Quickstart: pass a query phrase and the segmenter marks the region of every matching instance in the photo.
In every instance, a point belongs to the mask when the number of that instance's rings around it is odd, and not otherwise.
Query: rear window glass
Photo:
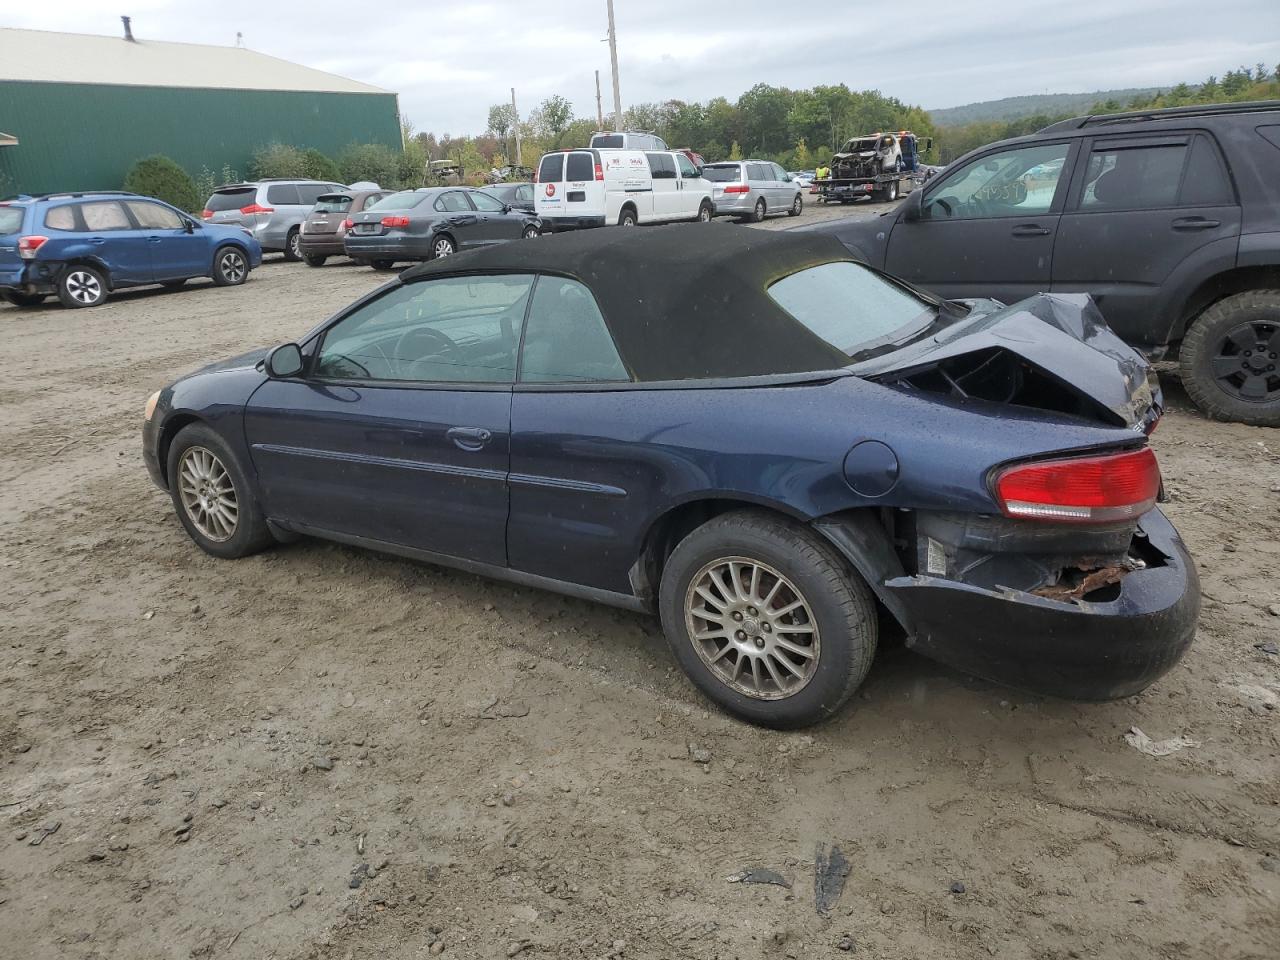
[[[16,233],[21,229],[24,219],[25,207],[6,207],[0,206],[0,235]],[[46,216],[46,225],[48,225],[48,216]]]
[[[563,154],[548,154],[541,159],[538,175],[539,182],[545,183],[550,182],[559,182],[562,178],[563,162],[564,158]]]
[[[704,166],[702,175],[705,179],[717,182],[729,182],[738,181],[741,177],[741,168],[735,164],[722,166],[714,165]]]
[[[214,212],[237,210],[252,203],[256,188],[243,188],[238,190],[217,191],[211,196],[206,205],[207,210]]]
[[[293,184],[273,184],[268,187],[267,196],[267,204],[272,205],[298,205],[303,202],[299,194],[298,187]]]
[[[74,205],[65,205],[51,208],[45,213],[44,225],[50,229],[65,230],[73,230],[77,229],[75,220]]]
[[[625,146],[624,135],[612,134],[610,135],[601,135],[593,136],[591,142],[591,146],[596,148],[615,149],[620,149]]]
[[[934,312],[932,307],[861,265],[846,261],[838,261],[807,268],[773,283],[768,289],[769,296],[789,314],[820,338],[850,356],[900,331],[905,332],[929,320]]]
[[[586,181],[594,179],[594,158],[591,154],[579,152],[567,155],[566,180],[572,182]]]
[[[395,209],[400,210],[416,208],[428,194],[411,191],[401,191],[389,195],[367,206],[365,210],[384,209]]]
[[[351,197],[340,195],[327,195],[319,197],[313,212],[322,213],[336,213],[345,212],[350,208],[352,201]]]

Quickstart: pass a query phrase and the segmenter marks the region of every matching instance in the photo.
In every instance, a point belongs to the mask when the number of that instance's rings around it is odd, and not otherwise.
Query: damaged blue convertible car
[[[1086,296],[1044,294],[1014,305],[942,301],[857,262],[831,237],[724,230],[710,243],[706,226],[581,232],[478,250],[413,268],[290,343],[216,364],[160,389],[147,403],[143,440],[145,463],[193,541],[211,555],[234,559],[302,534],[378,550],[659,615],[674,656],[698,688],[727,711],[774,728],[809,725],[835,713],[868,674],[882,625],[896,623],[913,649],[971,674],[1036,692],[1091,700],[1133,695],[1172,668],[1192,642],[1200,600],[1195,566],[1161,508],[1161,474],[1147,439],[1162,412],[1159,392],[1145,362],[1110,332]]]

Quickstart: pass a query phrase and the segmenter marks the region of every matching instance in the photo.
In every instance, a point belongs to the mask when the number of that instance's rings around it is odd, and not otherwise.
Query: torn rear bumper
[[[1105,602],[1052,600],[1019,590],[989,589],[951,580],[921,575],[895,577],[882,583],[878,592],[905,623],[910,648],[964,672],[1036,693],[1082,700],[1106,700],[1136,694],[1174,667],[1193,641],[1200,605],[1200,586],[1195,566],[1175,529],[1158,508],[1142,517],[1138,533],[1164,562],[1127,574],[1119,584],[1118,596]]]

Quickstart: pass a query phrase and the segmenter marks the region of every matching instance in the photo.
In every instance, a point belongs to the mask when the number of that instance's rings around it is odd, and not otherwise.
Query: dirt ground
[[[834,722],[794,735],[755,730],[710,709],[675,668],[654,619],[311,540],[231,563],[196,550],[143,470],[139,449],[142,403],[151,390],[204,362],[298,335],[385,277],[344,263],[317,270],[273,260],[240,288],[129,292],[92,311],[0,307],[7,371],[0,392],[0,955],[17,958],[498,958],[802,958],[852,955],[876,958],[1276,958],[1280,941],[1280,657],[1257,646],[1280,642],[1280,433],[1202,420],[1173,381],[1165,384],[1172,409],[1153,439],[1174,500],[1167,507],[1199,561],[1206,599],[1198,640],[1182,665],[1139,697],[1098,706],[1039,699],[965,678],[892,644],[882,648],[864,689]],[[827,918],[815,912],[814,858],[821,844],[836,844],[850,862],[847,883]],[[1135,725],[1157,740],[1186,735],[1197,744],[1160,759],[1142,754],[1122,738]],[[790,887],[728,882],[746,867],[776,870]]]

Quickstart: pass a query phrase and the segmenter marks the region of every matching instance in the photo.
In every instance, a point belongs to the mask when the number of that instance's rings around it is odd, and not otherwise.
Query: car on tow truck
[[[898,624],[911,648],[970,673],[1041,693],[1084,699],[1118,698],[1139,692],[1175,665],[1193,640],[1200,597],[1195,565],[1160,506],[1161,475],[1147,438],[1162,410],[1147,363],[1110,333],[1087,296],[1039,295],[1012,306],[942,301],[859,263],[834,239],[805,233],[729,231],[709,247],[704,228],[674,225],[645,230],[583,231],[483,249],[414,267],[291,342],[218,363],[158,390],[146,403],[142,458],[192,540],[210,555],[232,559],[305,534],[659,615],[674,657],[705,695],[742,719],[781,728],[812,724],[838,711],[870,670],[882,622]]]

